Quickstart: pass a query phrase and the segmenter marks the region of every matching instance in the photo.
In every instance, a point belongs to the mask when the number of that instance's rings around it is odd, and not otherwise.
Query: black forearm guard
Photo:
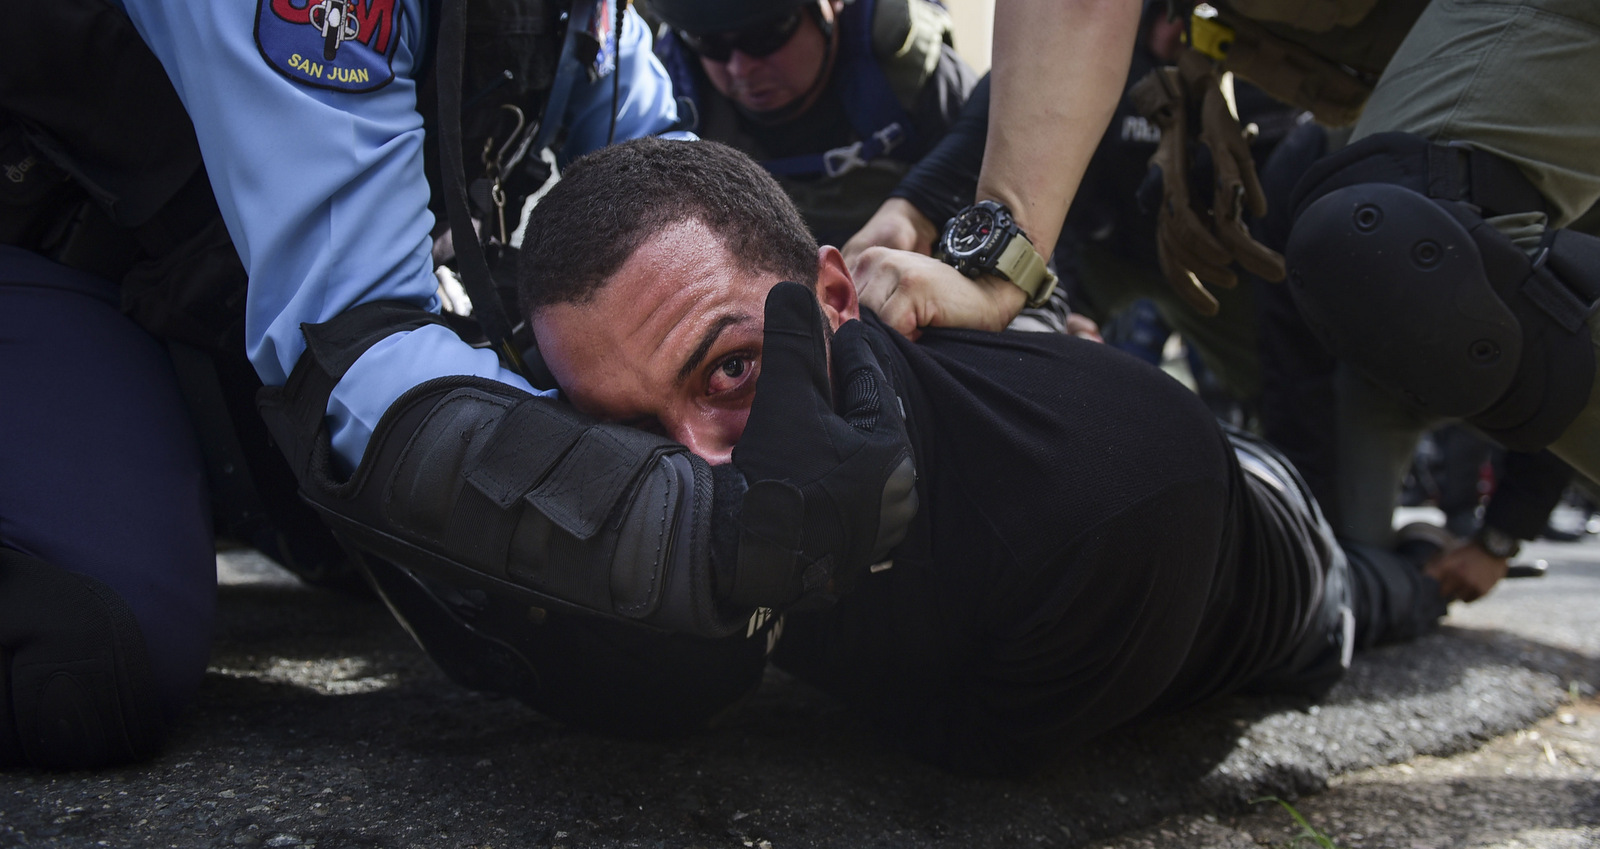
[[[338,534],[358,547],[422,575],[498,593],[520,594],[539,607],[574,608],[699,636],[720,637],[745,629],[751,610],[730,612],[717,604],[711,562],[712,473],[708,465],[675,442],[624,427],[599,423],[552,399],[537,397],[489,379],[467,376],[440,378],[416,387],[396,401],[379,422],[360,465],[347,481],[335,474],[330,442],[322,421],[329,391],[360,354],[387,334],[436,321],[429,313],[396,304],[367,304],[323,324],[305,328],[309,346],[285,387],[262,390],[262,414],[302,480],[302,493]]]

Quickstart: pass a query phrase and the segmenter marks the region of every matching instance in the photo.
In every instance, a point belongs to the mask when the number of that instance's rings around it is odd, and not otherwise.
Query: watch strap
[[[1050,271],[1046,262],[1026,236],[1018,230],[1012,236],[1004,249],[994,263],[994,273],[1010,281],[1025,292],[1027,307],[1039,307],[1048,301],[1057,283],[1057,276]]]
[[[1473,542],[1493,557],[1501,559],[1509,559],[1516,556],[1521,551],[1521,541],[1512,535],[1493,526],[1483,525],[1473,538]]]

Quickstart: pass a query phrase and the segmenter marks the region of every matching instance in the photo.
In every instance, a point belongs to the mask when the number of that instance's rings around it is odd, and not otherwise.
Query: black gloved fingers
[[[768,294],[765,305],[761,374],[761,386],[773,378],[792,387],[799,387],[801,381],[808,382],[820,398],[830,398],[826,333],[824,326],[824,317],[814,291],[800,284],[791,282],[779,282]],[[758,386],[756,403],[760,404],[760,386]]]
[[[780,282],[768,294],[765,304],[761,372],[746,429],[733,450],[733,464],[749,482],[740,513],[740,542],[735,576],[726,591],[725,600],[737,606],[786,606],[807,593],[804,550],[810,544],[832,552],[842,546],[843,528],[829,527],[823,539],[805,521],[811,510],[802,489],[835,468],[839,460],[829,435],[830,428],[844,426],[833,421],[826,338],[820,306],[813,291],[796,283]]]
[[[833,431],[850,429],[834,414],[825,318],[815,295],[809,288],[785,281],[773,287],[766,300],[761,372],[746,429],[733,450],[733,462],[754,486],[763,479],[780,479],[803,485],[827,474],[841,458]]]
[[[780,283],[767,298],[762,372],[749,422],[733,454],[733,462],[750,482],[742,506],[737,573],[726,599],[736,604],[775,607],[828,603],[904,537],[917,508],[914,465],[897,401],[857,322],[849,322],[835,335],[832,355],[841,386],[841,413],[834,412],[828,378],[829,354],[823,315],[813,292],[797,284]]]
[[[819,439],[825,445],[820,423],[832,414],[826,338],[821,310],[813,292],[800,284],[786,282],[776,285],[767,296],[760,376],[745,431],[733,451],[733,462],[753,483],[781,468],[791,472],[810,467],[805,452],[816,454]],[[803,461],[795,467],[796,454]]]
[[[860,567],[879,561],[903,540],[920,503],[915,490],[916,476],[903,410],[894,387],[868,341],[867,327],[861,321],[848,321],[834,333],[832,356],[836,375],[840,381],[839,413],[860,435],[863,480],[846,488],[846,492],[835,493],[842,512],[876,516],[874,540],[854,569],[848,561],[836,573],[845,578],[836,584],[837,591],[846,593],[860,576]],[[855,497],[847,493],[870,491],[875,483],[881,486],[875,513],[850,506]],[[876,457],[876,464],[866,462],[868,457]]]
[[[856,319],[842,325],[834,334],[832,345],[832,361],[838,389],[836,396],[839,415],[858,430],[873,432],[885,427],[896,432],[903,430],[900,407],[894,390],[866,340],[864,324]]]

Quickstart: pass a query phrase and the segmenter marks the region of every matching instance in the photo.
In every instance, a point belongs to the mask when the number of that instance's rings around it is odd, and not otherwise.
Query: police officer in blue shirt
[[[571,157],[619,138],[667,131],[676,121],[669,87],[637,18],[608,2],[537,0],[284,0],[198,5],[158,0],[67,0],[50,4],[7,3],[0,99],[0,440],[0,766],[85,767],[149,756],[196,690],[206,663],[215,592],[207,471],[216,479],[213,443],[273,439],[305,501],[355,551],[362,571],[452,677],[546,706],[537,664],[567,661],[555,636],[647,626],[749,655],[772,608],[824,604],[900,539],[915,505],[904,429],[891,403],[870,428],[831,407],[831,386],[762,381],[776,425],[714,469],[662,437],[587,420],[527,381],[516,358],[525,341],[505,327],[470,219],[481,220],[491,262],[505,251],[525,194],[537,188],[542,147]],[[475,289],[482,330],[440,315],[434,245],[452,246]],[[196,358],[228,415],[191,419]],[[280,517],[298,508],[270,495],[269,470],[252,457],[256,494]],[[520,623],[552,623],[536,640],[506,638],[505,609]],[[262,385],[259,419],[239,389],[252,386],[237,352],[243,351]]]

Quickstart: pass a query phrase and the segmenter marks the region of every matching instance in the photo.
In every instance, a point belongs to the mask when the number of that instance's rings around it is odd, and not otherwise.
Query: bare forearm
[[[1121,96],[1128,70],[1141,9],[1138,0],[998,0],[986,145],[975,199],[999,201],[1011,209],[1017,222],[1043,256],[1050,257],[1075,191]],[[903,251],[868,248],[862,242],[852,267],[861,301],[898,331],[914,339],[919,327],[938,326],[1001,330],[1023,309],[1027,296],[1022,288],[993,273],[970,279],[943,263]]]
[[[988,140],[977,190],[977,199],[993,199],[1005,203],[1042,254],[1051,253],[1072,198],[1122,94],[1140,16],[1140,4],[1134,0],[997,0],[994,34],[991,100]]]

